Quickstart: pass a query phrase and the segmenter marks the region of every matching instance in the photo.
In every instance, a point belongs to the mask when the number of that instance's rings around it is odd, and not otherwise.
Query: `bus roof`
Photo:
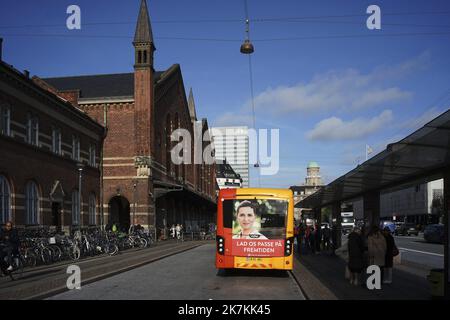
[[[266,188],[237,188],[235,189],[222,189],[219,193],[219,197],[228,197],[243,196],[247,195],[252,196],[270,196],[284,198],[289,198],[293,196],[293,193],[291,189]]]

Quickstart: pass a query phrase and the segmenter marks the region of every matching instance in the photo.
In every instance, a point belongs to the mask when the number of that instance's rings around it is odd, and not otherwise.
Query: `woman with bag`
[[[393,258],[399,254],[398,248],[396,247],[394,238],[393,237],[388,227],[385,227],[383,231],[384,236],[386,240],[386,250],[385,261],[384,270],[383,275],[384,273],[383,283],[386,284],[391,284],[392,282],[392,274],[393,262]]]

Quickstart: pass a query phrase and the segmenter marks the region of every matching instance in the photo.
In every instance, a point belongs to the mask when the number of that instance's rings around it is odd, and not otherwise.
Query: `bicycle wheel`
[[[24,263],[24,257],[22,256],[19,257],[14,259],[18,259],[15,262],[16,266],[16,270],[13,273],[14,279],[21,279],[23,275]]]
[[[52,251],[52,260],[53,262],[57,262],[61,260],[62,254],[61,249],[57,246],[52,245],[52,246],[47,247]]]
[[[35,267],[37,262],[37,258],[34,252],[30,249],[26,249],[24,256],[24,262],[25,266],[30,267]]]
[[[107,253],[111,256],[116,255],[118,253],[119,249],[117,245],[113,243],[109,243],[106,247],[108,249],[104,250],[108,252]]]
[[[144,238],[139,238],[135,240],[139,248],[146,248],[148,243]]]
[[[43,247],[45,248],[42,248],[40,253],[41,257],[43,263],[48,265],[49,264],[53,262],[53,257],[52,250],[47,247]]]

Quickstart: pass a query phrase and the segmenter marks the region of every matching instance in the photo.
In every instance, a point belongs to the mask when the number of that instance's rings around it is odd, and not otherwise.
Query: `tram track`
[[[70,264],[80,265],[82,273],[82,280],[81,284],[84,285],[110,277],[142,266],[197,247],[206,242],[200,241],[198,242],[187,242],[174,245],[165,245],[158,247],[131,252],[125,252],[121,255],[104,257],[98,259],[74,261]],[[69,263],[63,263],[57,266],[52,266],[34,271],[30,270],[24,278],[14,282],[8,281],[1,281],[0,292],[0,299],[43,299],[67,290],[66,282],[69,275],[65,273]]]

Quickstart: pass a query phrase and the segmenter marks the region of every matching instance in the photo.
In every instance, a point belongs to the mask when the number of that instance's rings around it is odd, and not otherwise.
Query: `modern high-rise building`
[[[230,164],[234,171],[242,177],[242,187],[249,187],[249,145],[248,128],[245,126],[240,126],[238,127],[217,127],[211,128],[212,143],[214,144],[216,161],[225,160],[229,164]]]

